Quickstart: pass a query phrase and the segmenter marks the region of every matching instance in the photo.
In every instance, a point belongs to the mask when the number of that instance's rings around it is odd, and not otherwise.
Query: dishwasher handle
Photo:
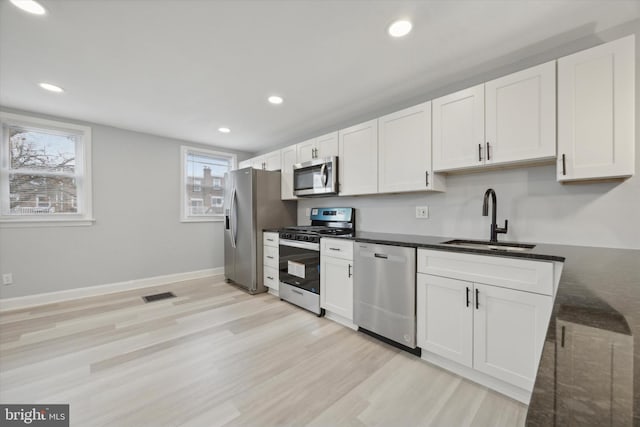
[[[388,255],[379,253],[374,253],[374,257],[378,258],[387,259],[388,259]]]

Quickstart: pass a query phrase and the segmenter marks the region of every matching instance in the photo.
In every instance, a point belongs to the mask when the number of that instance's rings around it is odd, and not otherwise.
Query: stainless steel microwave
[[[317,196],[336,195],[338,192],[338,157],[327,157],[293,165],[293,185],[294,195],[299,196]]]

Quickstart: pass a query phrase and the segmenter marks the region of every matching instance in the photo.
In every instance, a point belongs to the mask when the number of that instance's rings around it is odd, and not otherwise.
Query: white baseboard
[[[472,368],[467,367],[435,354],[422,349],[422,354],[421,358],[426,361],[463,377],[525,404],[528,405],[531,397],[531,391],[523,389],[478,371]]]
[[[325,312],[325,317],[333,321],[353,330],[357,330],[358,326],[354,324],[353,323],[352,321],[342,316],[327,310]]]
[[[207,269],[132,280],[109,284],[85,287],[53,292],[44,293],[11,298],[0,298],[0,312],[71,300],[143,288],[164,285],[177,282],[224,274],[224,267]]]

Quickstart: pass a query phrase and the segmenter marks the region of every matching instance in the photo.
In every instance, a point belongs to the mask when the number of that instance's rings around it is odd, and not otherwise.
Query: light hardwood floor
[[[527,407],[378,341],[307,312],[267,294],[251,296],[223,282],[220,276],[9,312],[0,315],[0,403],[69,403],[72,426],[349,426],[522,426]],[[145,304],[140,296],[173,290],[177,298]]]

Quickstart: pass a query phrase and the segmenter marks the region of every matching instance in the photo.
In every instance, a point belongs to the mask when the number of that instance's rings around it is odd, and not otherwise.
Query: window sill
[[[181,218],[180,221],[182,223],[193,223],[212,222],[223,222],[225,218]]]
[[[8,219],[7,217],[0,219],[0,228],[19,228],[42,227],[65,227],[88,226],[93,226],[96,220],[92,218],[91,219],[79,218],[58,218],[54,219],[50,218],[15,218]]]

